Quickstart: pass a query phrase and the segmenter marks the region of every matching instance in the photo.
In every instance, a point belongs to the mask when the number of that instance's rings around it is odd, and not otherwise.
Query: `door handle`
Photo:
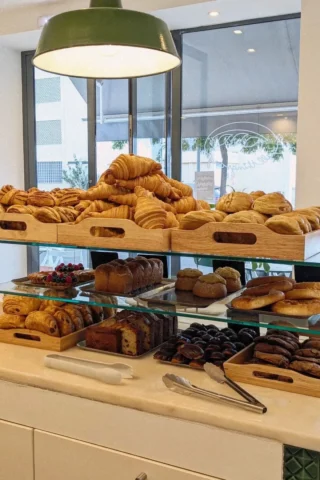
[[[147,475],[146,473],[142,473],[138,476],[137,476],[135,480],[147,480]]]

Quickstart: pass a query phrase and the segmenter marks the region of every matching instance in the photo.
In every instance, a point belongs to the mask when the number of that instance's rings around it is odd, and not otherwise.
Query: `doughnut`
[[[248,288],[258,286],[269,283],[273,282],[288,281],[295,285],[296,281],[292,279],[285,276],[264,276],[262,277],[255,278],[249,281],[246,286]]]
[[[272,310],[274,313],[278,313],[283,315],[308,317],[316,314],[320,314],[320,300],[316,299],[312,299],[310,300],[286,300],[280,301],[272,306]]]
[[[254,296],[260,296],[268,294],[271,290],[275,290],[283,292],[286,292],[293,289],[293,285],[290,281],[286,280],[282,280],[282,281],[267,283],[257,286],[249,288],[248,287],[245,291],[244,289],[243,295]]]
[[[266,306],[271,305],[282,300],[284,300],[285,296],[283,292],[274,290],[272,290],[267,294],[259,297],[255,296],[241,296],[236,298],[232,300],[231,304],[233,308],[244,310],[252,310],[264,308]]]
[[[302,289],[294,288],[293,290],[286,292],[285,296],[287,300],[293,299],[291,300],[310,299],[320,299],[320,290],[309,288]]]

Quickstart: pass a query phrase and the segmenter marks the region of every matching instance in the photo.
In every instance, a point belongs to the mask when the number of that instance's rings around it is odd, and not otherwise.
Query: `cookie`
[[[303,348],[305,349],[300,349],[295,352],[295,355],[303,357],[311,357],[315,358],[320,359],[320,350],[310,348],[308,349]]]
[[[254,352],[254,357],[260,359],[258,360],[262,360],[266,361],[271,364],[282,368],[288,368],[290,363],[290,361],[285,356],[276,354],[265,353],[257,351]]]
[[[258,337],[253,341],[256,343],[267,343],[271,345],[277,345],[284,348],[290,352],[292,355],[297,349],[297,347],[292,345],[291,342],[289,342],[278,336],[261,336],[263,337]]]
[[[293,332],[278,330],[271,329],[267,331],[267,335],[278,335],[284,337],[286,337],[292,340],[297,343],[299,342],[297,335]]]
[[[318,359],[311,357],[304,357],[296,355],[295,354],[292,358],[292,361],[296,360],[301,361],[305,361],[313,363],[320,365],[320,359]]]
[[[274,354],[282,355],[291,360],[292,356],[290,352],[286,349],[277,345],[272,345],[265,343],[257,343],[255,347],[255,351],[259,351],[260,352]]]
[[[305,361],[294,361],[291,363],[289,368],[298,372],[310,375],[317,378],[320,378],[320,365],[313,363]]]
[[[307,340],[303,343],[302,347],[303,349],[308,348],[312,348],[320,350],[320,340]]]

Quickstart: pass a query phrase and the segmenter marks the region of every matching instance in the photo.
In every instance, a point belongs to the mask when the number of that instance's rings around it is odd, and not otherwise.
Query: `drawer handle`
[[[135,480],[147,480],[147,474],[143,473],[142,473],[138,476],[137,476]]]

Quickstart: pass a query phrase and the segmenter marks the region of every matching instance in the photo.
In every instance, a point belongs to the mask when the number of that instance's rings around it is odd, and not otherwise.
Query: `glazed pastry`
[[[293,289],[293,290],[286,292],[286,299],[292,300],[311,299],[319,299],[320,301],[320,290],[317,289],[307,288],[304,289],[298,288]]]
[[[14,205],[24,205],[26,204],[28,199],[28,195],[25,191],[12,188],[5,193],[4,194],[1,198],[0,200],[1,204],[9,206]]]
[[[80,189],[71,188],[63,191],[63,192],[57,203],[58,206],[63,207],[74,206],[78,204],[80,199],[80,194],[84,192],[84,191]]]
[[[21,315],[12,315],[4,313],[0,315],[0,329],[21,329],[25,328],[25,321],[26,317]]]
[[[84,305],[78,305],[77,307],[79,310],[82,316],[84,322],[84,326],[87,327],[93,324],[94,323],[92,314],[91,310],[88,306]]]
[[[26,214],[33,215],[35,215],[35,213],[38,209],[38,207],[36,207],[29,205],[12,205],[14,206],[10,206],[7,210],[7,213]]]
[[[4,207],[0,202],[0,213],[5,213],[6,211],[6,207]],[[18,211],[12,211],[14,212],[10,212],[13,213],[21,213]],[[20,207],[22,206],[17,206]],[[11,208],[13,207],[8,207]]]
[[[172,204],[171,203],[167,203],[163,201],[156,197],[153,198],[157,201],[157,202],[165,211],[174,213],[176,216],[176,210]]]
[[[281,193],[273,193],[267,194],[256,199],[254,203],[253,209],[258,212],[267,215],[279,215],[284,213],[288,213],[292,211],[292,206]]]
[[[245,210],[251,210],[253,203],[253,199],[249,194],[242,192],[232,192],[234,193],[227,194],[220,198],[215,208],[222,211],[226,213],[234,213],[239,212]]]
[[[201,211],[195,211],[187,213],[183,218],[180,223],[180,229],[187,230],[195,230],[199,228],[207,223],[216,222],[217,216],[217,211],[207,211],[203,210]]]
[[[67,312],[75,328],[75,331],[78,331],[84,328],[84,320],[82,315],[79,309],[75,306],[70,304],[66,304],[63,308],[65,312]]]
[[[110,175],[116,179],[122,180],[127,180],[151,174],[160,170],[161,170],[161,164],[155,161],[148,158],[143,157],[130,154],[121,154],[117,159],[113,161],[106,173],[108,177]]]
[[[193,294],[200,297],[205,298],[209,298],[216,299],[223,298],[227,296],[226,280],[218,275],[214,273],[206,275],[203,275],[198,278],[196,283],[193,289]]]
[[[292,279],[285,276],[261,276],[263,277],[258,277],[251,280],[247,282],[247,288],[254,287],[266,284],[266,283],[270,283],[284,281],[288,281],[292,283],[292,286],[296,284],[295,280]]]
[[[165,228],[178,228],[179,226],[179,222],[174,214],[175,213],[170,212],[166,212],[166,220],[164,229]]]
[[[175,289],[178,290],[186,291],[190,291],[192,292],[195,285],[199,277],[203,275],[201,271],[196,269],[186,268],[187,269],[180,270],[177,275],[177,280],[175,284]]]
[[[227,293],[233,293],[241,289],[242,288],[241,281],[241,277],[240,273],[236,270],[230,267],[221,267],[214,271],[218,275],[219,275],[226,280]]]
[[[303,232],[296,218],[283,215],[276,215],[271,218],[267,220],[265,224],[268,228],[276,233],[284,235],[303,235]]]
[[[72,223],[75,221],[79,214],[74,208],[70,207],[54,207],[54,209],[60,216],[61,222],[64,223]]]
[[[265,224],[265,223],[268,219],[268,217],[253,210],[246,210],[248,211],[243,211],[228,215],[224,218],[223,222],[230,223],[242,223],[261,224]]]
[[[284,300],[285,296],[283,292],[275,290],[271,290],[270,292],[264,295],[256,296],[242,295],[232,300],[231,304],[233,308],[243,310],[250,310],[261,309],[269,305],[275,304],[277,302]]]
[[[167,221],[167,215],[166,211],[162,208],[152,196],[152,195],[144,189],[140,187],[136,187],[135,192],[138,197],[137,204],[135,212],[134,217],[136,224],[143,228],[148,229],[164,229]]]
[[[307,317],[313,315],[320,314],[320,300],[316,299],[310,300],[285,300],[277,303],[273,305],[272,310],[273,312],[278,313],[283,315],[296,316],[303,316]]]
[[[63,308],[59,308],[55,307],[51,306],[53,307],[48,307],[45,311],[53,316],[57,322],[59,330],[60,336],[63,337],[75,332],[75,327],[69,315]]]
[[[51,193],[43,191],[36,191],[32,193],[31,192],[28,196],[28,200],[27,201],[28,205],[31,205],[39,207],[53,207],[56,205],[56,201],[54,197]]]
[[[34,213],[34,217],[39,221],[43,223],[61,223],[61,217],[58,211],[57,212],[54,208],[46,207],[40,207],[42,208],[38,208],[36,212]]]
[[[30,280],[32,284],[37,285],[41,285],[45,283],[45,280],[49,272],[37,272],[28,275],[28,279]]]
[[[113,186],[108,185],[104,183],[102,183],[85,191],[79,195],[80,200],[92,200],[90,201],[99,200],[107,200],[112,195],[120,195],[128,193],[125,189],[120,188]]]
[[[150,192],[154,193],[162,198],[165,198],[169,197],[172,187],[167,183],[163,179],[160,175],[156,174],[154,175],[149,175],[136,178],[129,180],[119,180],[116,182],[117,186],[123,187],[129,190],[135,191],[135,187],[142,187]]]
[[[175,187],[171,187],[171,190],[168,196],[169,199],[173,201],[177,201],[183,197],[182,192],[176,188]]]
[[[255,296],[259,296],[268,294],[271,290],[274,290],[282,292],[287,292],[293,289],[293,283],[288,280],[290,279],[284,279],[286,280],[281,280],[277,281],[277,280],[265,283],[261,285],[259,285],[252,287],[246,288],[243,293],[243,295]]]
[[[42,300],[40,306],[39,310],[42,311],[46,310],[47,308],[54,307],[58,307],[60,308],[64,306],[65,305],[64,302],[59,301],[55,300]]]
[[[27,315],[31,312],[38,310],[40,307],[41,301],[35,298],[10,295],[5,295],[3,302],[3,309],[4,313],[16,315]]]
[[[197,201],[192,197],[184,197],[179,200],[172,203],[173,206],[178,214],[185,214],[197,210]]]
[[[267,194],[263,191],[254,191],[250,193],[251,198],[252,197],[254,201],[258,198],[262,197],[263,196]]]
[[[29,314],[26,319],[25,325],[27,329],[34,330],[44,333],[51,336],[58,337],[60,336],[58,324],[55,318],[50,314],[45,311],[37,311]]]
[[[121,206],[109,209],[109,210],[99,213],[92,212],[88,214],[89,219],[90,218],[101,218],[116,219],[114,218],[121,219],[125,219],[132,220],[133,218],[133,209],[128,206],[121,205]]]
[[[193,195],[193,191],[191,187],[179,181],[172,179],[168,177],[162,172],[160,172],[160,173],[167,183],[168,183],[173,187],[180,191],[184,197],[191,196]]]
[[[211,207],[209,203],[203,200],[197,200],[197,209],[200,210],[211,210]]]

